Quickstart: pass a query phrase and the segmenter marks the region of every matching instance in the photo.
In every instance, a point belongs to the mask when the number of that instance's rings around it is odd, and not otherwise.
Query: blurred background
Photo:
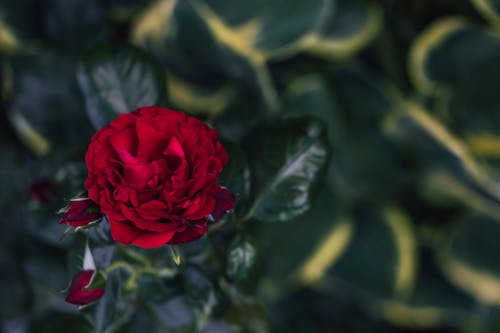
[[[333,152],[331,166],[312,210],[291,222],[252,226],[258,260],[252,275],[243,285],[259,302],[259,306],[246,305],[243,312],[215,320],[204,332],[500,332],[500,0],[230,0],[0,0],[0,85],[1,101],[0,159],[2,231],[0,235],[0,314],[2,332],[89,332],[83,318],[58,295],[49,294],[65,287],[70,277],[66,267],[69,239],[59,240],[63,230],[55,213],[69,197],[81,191],[86,174],[83,159],[95,118],[86,110],[90,103],[79,77],[79,60],[90,51],[116,45],[131,47],[159,63],[154,75],[166,80],[164,101],[169,107],[192,113],[217,128],[223,137],[237,143],[263,118],[311,115],[325,122]],[[150,75],[149,69],[130,70],[129,58],[118,56],[123,75]],[[163,328],[165,332],[190,332],[184,322]],[[125,332],[142,332],[145,326],[138,321],[121,329]]]

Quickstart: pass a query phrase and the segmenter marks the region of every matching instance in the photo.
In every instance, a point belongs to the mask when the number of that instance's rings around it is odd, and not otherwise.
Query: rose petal
[[[185,153],[180,143],[176,137],[175,136],[171,138],[169,143],[167,147],[163,152],[164,155],[167,155],[176,156],[183,160],[185,159]]]
[[[218,220],[226,213],[232,209],[233,209],[234,205],[234,195],[227,189],[223,187],[222,186],[218,192],[217,191],[216,198],[216,203],[214,211],[211,214],[214,220]]]
[[[154,248],[162,246],[170,243],[170,241],[176,232],[177,231],[172,230],[164,232],[147,232],[143,233],[136,238],[131,244],[144,248]]]
[[[124,244],[131,244],[145,248],[152,248],[161,246],[167,244],[174,234],[175,230],[170,230],[161,232],[155,231],[148,231],[139,229],[127,222],[118,221],[110,219],[110,229],[112,237],[117,241]]]
[[[128,185],[136,189],[144,189],[149,181],[153,174],[153,168],[149,165],[145,163],[140,162],[127,151],[119,147],[114,147],[120,158],[123,163],[123,178],[126,179]]]
[[[159,217],[151,216],[151,219],[147,219],[143,216],[138,214],[134,208],[126,206],[125,204],[121,203],[120,205],[120,209],[124,216],[129,220],[130,220],[131,224],[139,230],[146,231],[156,231],[161,232],[171,230],[174,226],[170,223],[167,222],[163,223],[157,222]],[[166,216],[169,214],[163,214]]]
[[[105,288],[96,288],[98,289],[86,290],[79,290],[72,293],[68,294],[65,300],[66,302],[77,305],[85,305],[93,302],[97,300],[101,297],[102,297],[105,292]]]
[[[206,233],[208,229],[206,219],[203,219],[198,221],[190,223],[185,230],[178,232],[170,239],[169,244],[175,245],[176,244],[188,242],[193,241],[198,239]]]
[[[135,155],[137,150],[137,139],[135,131],[133,127],[129,127],[122,130],[114,132],[110,137],[110,141],[111,145],[115,148],[120,148],[128,152],[133,155]]]
[[[90,284],[95,272],[94,270],[83,270],[79,272],[72,278],[69,289],[70,292],[73,292],[82,289],[86,287]]]
[[[148,162],[154,159],[155,156],[159,156],[164,148],[171,133],[167,131],[159,131],[154,125],[154,118],[149,115],[144,117],[139,117],[136,123],[136,130],[139,144],[137,152],[137,159],[143,162]]]
[[[108,218],[110,225],[110,233],[114,240],[120,243],[125,244],[131,244],[133,240],[137,238],[143,230],[141,230],[135,227],[128,221],[124,221],[116,220],[108,216]]]
[[[214,184],[203,191],[199,193],[189,202],[189,206],[184,213],[185,219],[190,220],[198,220],[203,218],[207,216],[212,213],[214,209],[216,204],[216,200],[215,196],[219,190],[220,186]]]

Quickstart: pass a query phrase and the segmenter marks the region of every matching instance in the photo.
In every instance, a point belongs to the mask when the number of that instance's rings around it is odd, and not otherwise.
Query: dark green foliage
[[[0,332],[204,332],[466,332],[491,333],[500,332],[500,37],[500,0],[379,1],[369,0],[42,0],[0,0],[0,161],[2,232],[0,236]],[[235,209],[218,221],[210,221],[207,235],[192,243],[146,250],[114,243],[106,219],[88,229],[68,230],[58,224],[57,209],[82,191],[86,174],[84,158],[91,134],[120,115],[145,105],[158,105],[190,112],[218,130],[230,159],[217,180],[235,195]],[[64,303],[64,292],[72,276],[89,264],[89,252],[96,265],[96,275],[89,288],[105,287],[106,293],[98,302],[79,308]],[[50,187],[27,191],[32,183],[41,180]]]

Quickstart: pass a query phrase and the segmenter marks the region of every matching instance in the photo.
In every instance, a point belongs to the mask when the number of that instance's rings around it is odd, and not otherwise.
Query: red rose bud
[[[32,182],[28,188],[28,192],[31,198],[37,201],[42,204],[48,204],[52,201],[53,197],[52,191],[55,189],[56,185],[52,180],[48,179],[43,179]]]
[[[217,192],[216,197],[216,204],[214,210],[210,215],[210,218],[216,221],[220,219],[224,214],[233,209],[234,205],[234,195],[227,189],[223,187]]]
[[[65,301],[76,305],[85,305],[93,302],[100,298],[104,294],[105,290],[104,288],[89,289],[85,289],[90,285],[96,272],[93,270],[84,270],[79,272],[72,278],[68,294]]]
[[[226,151],[219,141],[218,133],[193,117],[177,111],[153,106],[140,108],[128,114],[123,114],[93,135],[86,156],[86,163],[88,170],[88,177],[85,183],[89,198],[93,200],[107,217],[110,224],[111,235],[117,242],[149,248],[192,241],[201,237],[207,230],[207,217],[217,209],[217,200],[221,187],[216,183],[218,176],[228,159]]]
[[[59,223],[68,225],[74,227],[78,227],[85,226],[100,219],[102,215],[98,210],[98,208],[93,201],[87,198],[88,199],[77,199],[71,200],[70,204]]]

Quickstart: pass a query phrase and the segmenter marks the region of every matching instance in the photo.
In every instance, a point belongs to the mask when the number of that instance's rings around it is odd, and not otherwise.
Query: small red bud
[[[68,225],[74,227],[78,227],[85,226],[100,219],[102,217],[102,213],[100,213],[98,207],[94,202],[87,198],[77,199],[71,200],[70,204],[59,223]]]
[[[96,272],[93,270],[84,270],[79,272],[72,278],[68,294],[65,300],[66,302],[77,305],[85,305],[93,302],[99,299],[104,294],[105,290],[104,288],[88,289],[84,289],[90,285]]]

